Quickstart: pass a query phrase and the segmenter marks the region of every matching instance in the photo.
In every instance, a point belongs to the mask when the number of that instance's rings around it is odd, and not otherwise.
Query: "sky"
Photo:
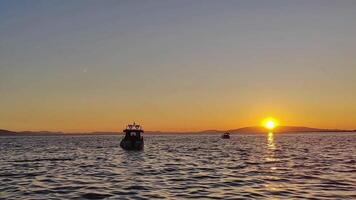
[[[147,130],[178,131],[192,131],[210,129],[229,129],[257,125],[266,117],[274,117],[283,125],[296,125],[323,128],[356,129],[356,1],[350,0],[272,0],[268,1],[210,0],[156,0],[138,1],[50,0],[24,1],[0,0],[0,128],[14,130],[85,131],[121,131],[126,124],[136,121]]]

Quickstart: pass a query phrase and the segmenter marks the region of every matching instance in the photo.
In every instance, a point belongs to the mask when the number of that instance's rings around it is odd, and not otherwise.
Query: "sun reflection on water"
[[[271,162],[275,161],[276,160],[275,157],[275,151],[276,147],[275,145],[274,136],[273,132],[269,132],[267,138],[267,145],[266,154],[267,152],[266,157],[266,161]]]
[[[273,132],[269,132],[268,135],[267,146],[269,150],[274,150],[275,148],[274,137]]]

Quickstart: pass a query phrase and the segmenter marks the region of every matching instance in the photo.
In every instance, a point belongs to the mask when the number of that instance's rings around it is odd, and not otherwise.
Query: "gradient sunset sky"
[[[146,130],[181,131],[211,129],[229,129],[260,124],[263,118],[272,116],[278,119],[281,125],[299,125],[324,128],[356,129],[356,0],[284,0],[276,1],[232,0],[220,1],[212,0],[112,1],[76,0],[26,1],[0,0],[0,129],[21,130],[80,131],[120,131],[126,124],[137,120]]]

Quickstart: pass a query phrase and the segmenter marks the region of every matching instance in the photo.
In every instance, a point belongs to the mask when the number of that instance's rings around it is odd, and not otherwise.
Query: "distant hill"
[[[18,136],[25,135],[23,136],[30,135],[57,135],[66,134],[62,132],[58,132],[42,131],[22,131],[18,132],[12,131],[1,129],[0,130],[0,136]]]
[[[350,130],[330,129],[323,129],[306,127],[298,126],[280,126],[273,130],[273,132],[278,133],[289,133],[308,132],[350,132],[355,130]],[[254,126],[250,127],[246,127],[222,131],[214,130],[212,132],[216,133],[220,133],[229,132],[233,134],[252,134],[265,133],[269,131],[264,128],[265,127],[257,126]],[[210,132],[210,131],[202,131],[198,133],[205,133]]]
[[[2,136],[13,135],[17,133],[12,131],[1,129],[0,130],[0,136]]]

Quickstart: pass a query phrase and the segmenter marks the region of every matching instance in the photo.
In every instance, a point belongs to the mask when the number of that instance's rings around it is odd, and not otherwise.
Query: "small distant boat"
[[[141,126],[135,123],[127,125],[127,126],[123,131],[125,135],[123,139],[121,140],[120,145],[123,149],[128,150],[142,150],[144,146],[144,142],[142,134],[144,133],[144,131]]]
[[[230,139],[230,133],[226,132],[228,133],[224,133],[221,137],[223,139]]]

